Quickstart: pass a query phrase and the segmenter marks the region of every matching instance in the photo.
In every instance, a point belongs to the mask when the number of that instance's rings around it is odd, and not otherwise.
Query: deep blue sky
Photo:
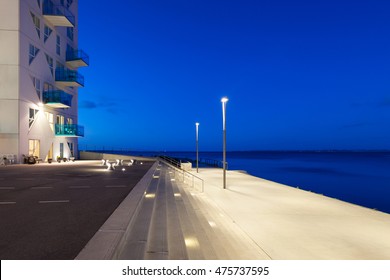
[[[227,96],[227,150],[306,149],[390,149],[390,1],[301,0],[235,0],[128,0],[97,1],[93,0],[79,0],[79,47],[90,55],[90,66],[80,70],[86,79],[85,88],[79,91],[79,123],[85,126],[85,137],[79,140],[81,147],[129,148],[135,150],[193,150],[195,146],[195,122],[200,122],[200,149],[209,151],[222,149],[222,114],[221,97]]]

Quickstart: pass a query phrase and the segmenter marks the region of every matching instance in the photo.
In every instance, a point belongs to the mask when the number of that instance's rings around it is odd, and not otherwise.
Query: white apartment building
[[[23,162],[24,156],[35,156],[45,161],[51,159],[77,157],[78,149],[78,137],[84,137],[84,128],[78,124],[78,87],[84,87],[84,77],[78,73],[77,68],[89,65],[89,57],[78,48],[78,0],[0,0],[0,163],[4,156],[10,161],[18,163]]]

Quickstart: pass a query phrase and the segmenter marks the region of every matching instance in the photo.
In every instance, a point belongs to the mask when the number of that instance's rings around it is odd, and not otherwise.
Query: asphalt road
[[[18,260],[27,259],[51,260],[62,259],[60,260],[74,259],[81,250],[154,163],[149,161],[131,166],[124,166],[111,171],[107,171],[98,161],[75,161],[77,162],[27,165],[0,166],[0,259],[7,260],[14,259]]]

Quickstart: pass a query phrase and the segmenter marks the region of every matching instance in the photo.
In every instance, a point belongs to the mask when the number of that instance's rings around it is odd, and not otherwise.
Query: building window
[[[56,68],[60,69],[64,69],[65,68],[63,64],[58,61],[56,61]]]
[[[67,27],[67,37],[73,41],[74,35],[74,31],[73,27]]]
[[[72,142],[67,142],[68,144],[69,149],[71,153],[72,158],[74,154],[74,146]]]
[[[46,25],[44,27],[44,42],[46,42],[48,38],[49,38],[52,32],[52,29]]]
[[[60,0],[60,3],[61,5],[66,7],[67,8],[68,8],[72,5],[73,1],[74,0]]]
[[[34,46],[35,45],[30,44],[29,47],[29,63],[30,65],[35,58],[39,52],[39,49]]]
[[[36,119],[39,112],[39,110],[30,108],[29,111],[29,128],[30,130],[32,126]]]
[[[74,50],[69,44],[68,45],[67,43],[66,49],[66,53],[67,57],[69,53],[73,58]]]
[[[46,92],[54,89],[53,85],[50,84],[45,82],[44,85],[44,91]]]
[[[54,65],[53,58],[46,54],[45,53],[47,61],[47,62],[49,66],[50,70],[53,76],[54,71],[53,73],[54,69]]]
[[[57,115],[56,118],[56,123],[62,125],[64,124],[64,118],[65,120],[64,116],[60,115]]]
[[[49,123],[50,127],[54,133],[54,116],[53,114],[49,112],[45,112],[46,117]]]
[[[29,154],[30,156],[34,156],[39,158],[40,154],[40,140],[34,139],[29,139]]]
[[[59,126],[56,126],[55,133],[58,134],[63,135],[65,133],[64,120],[64,116],[60,115],[57,115],[56,118],[56,124]]]
[[[61,48],[61,42],[60,37],[61,36],[57,35],[56,40],[56,53],[60,56],[61,54],[61,50],[60,52]]]
[[[40,80],[34,77],[32,77],[33,84],[35,88],[37,94],[40,100],[41,100],[41,84]]]
[[[67,118],[67,124],[73,124],[73,119],[71,118]]]
[[[38,36],[40,39],[40,20],[36,15],[31,12],[30,11],[32,18],[33,22],[36,28],[37,34],[38,32]]]
[[[60,153],[59,157],[62,159],[64,156],[64,143],[60,143]],[[64,131],[59,132],[62,134],[63,132]]]

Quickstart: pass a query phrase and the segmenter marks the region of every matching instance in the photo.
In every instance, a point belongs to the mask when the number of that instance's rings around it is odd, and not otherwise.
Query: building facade
[[[89,65],[89,56],[78,48],[78,0],[0,0],[0,157],[5,157],[12,162],[22,162],[26,156],[34,156],[46,161],[50,159],[77,157],[78,151],[78,137],[84,137],[84,128],[78,124],[78,88],[84,86],[84,77],[78,73],[78,68]]]

